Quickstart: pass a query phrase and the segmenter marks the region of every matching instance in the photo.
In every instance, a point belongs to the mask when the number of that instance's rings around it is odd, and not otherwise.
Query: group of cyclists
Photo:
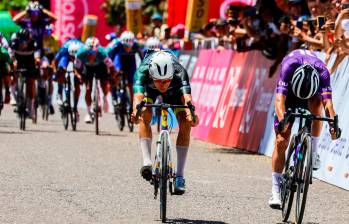
[[[160,41],[154,37],[148,39],[145,47],[138,43],[133,32],[125,31],[117,38],[113,39],[107,47],[103,48],[96,37],[89,37],[84,43],[77,39],[68,40],[59,48],[54,46],[54,37],[52,33],[51,25],[55,20],[55,15],[42,8],[37,2],[31,2],[25,12],[19,14],[13,19],[23,27],[12,36],[9,44],[0,35],[0,76],[2,81],[0,89],[4,88],[5,96],[0,98],[1,102],[15,104],[16,92],[14,71],[21,68],[26,70],[28,102],[28,117],[34,117],[33,112],[37,80],[52,77],[51,82],[56,81],[58,85],[58,104],[62,104],[64,79],[69,63],[74,63],[74,85],[75,89],[74,108],[77,108],[80,92],[80,85],[84,84],[86,88],[86,94],[85,99],[87,107],[85,122],[92,123],[91,106],[92,81],[95,75],[100,81],[100,85],[104,96],[103,110],[108,111],[107,95],[110,91],[115,104],[117,96],[116,90],[121,79],[125,79],[127,85],[132,91],[133,111],[131,116],[134,123],[139,124],[139,142],[143,158],[143,164],[140,171],[141,175],[145,180],[150,181],[152,177],[152,161],[151,157],[152,135],[151,123],[152,111],[148,108],[144,108],[140,118],[136,112],[137,105],[144,100],[152,104],[161,95],[164,103],[188,105],[192,100],[190,82],[186,69],[179,62],[175,55],[169,50],[162,49]],[[277,85],[275,106],[276,110],[275,121],[276,142],[272,160],[272,196],[269,201],[269,205],[274,208],[281,206],[280,191],[280,183],[281,175],[285,161],[285,151],[289,141],[293,121],[284,122],[284,114],[289,108],[294,109],[299,107],[308,109],[312,114],[320,116],[323,112],[332,119],[336,114],[333,107],[329,73],[325,64],[310,51],[302,50],[296,50],[287,55],[281,65],[280,78]],[[184,170],[190,141],[190,129],[198,124],[199,118],[193,116],[188,109],[175,111],[179,124],[179,130],[176,143],[177,161],[177,170],[174,188],[176,194],[183,194],[185,190]],[[322,123],[314,120],[312,129],[313,163],[314,170],[320,167],[320,159],[316,149],[321,130]],[[339,138],[340,133],[336,133],[331,122],[330,131],[333,139]],[[136,66],[136,53],[142,60],[141,66]],[[51,104],[51,113],[55,113]],[[48,40],[49,44],[45,45]]]

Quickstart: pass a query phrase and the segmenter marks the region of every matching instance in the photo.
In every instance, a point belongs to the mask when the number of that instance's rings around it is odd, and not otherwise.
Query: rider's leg
[[[27,78],[26,82],[27,82],[27,90],[26,94],[28,98],[27,105],[28,110],[29,108],[29,113],[32,118],[34,118],[34,111],[35,93],[36,95],[35,86],[35,79],[33,78]]]
[[[292,125],[290,124],[288,129],[283,133],[282,133],[277,130],[277,126],[275,125],[275,135],[276,133],[275,145],[274,150],[272,156],[272,196],[269,201],[269,205],[272,207],[279,207],[281,203],[280,198],[280,188],[281,176],[285,162],[285,152],[287,148],[290,138]],[[277,118],[275,118],[276,120],[275,124],[276,124],[278,123]]]
[[[139,123],[139,134],[140,144],[143,156],[143,166],[151,165],[152,164],[151,155],[152,133],[151,127],[150,125],[152,114],[151,109],[147,108],[142,114],[142,116]]]
[[[186,114],[183,110],[177,114],[177,117],[179,125],[179,132],[177,138],[176,146],[177,156],[177,171],[176,175],[179,176],[184,176],[184,171],[190,140],[191,124],[186,118]]]
[[[79,99],[81,91],[80,85],[81,81],[76,77],[74,77],[74,90],[75,88],[74,95],[74,108],[77,109]]]
[[[143,178],[147,180],[147,181],[151,180],[152,176],[152,171],[151,167],[152,165],[151,154],[152,136],[152,132],[150,124],[152,115],[151,109],[147,108],[142,114],[142,116],[139,123],[139,139],[143,157],[143,166],[140,171]]]
[[[311,136],[312,138],[312,149],[313,167],[315,170],[320,168],[320,159],[318,153],[318,144],[322,128],[322,121],[313,121],[312,124]],[[308,104],[309,110],[313,115],[318,116],[322,116],[323,114],[323,108],[322,101],[320,96],[314,96],[309,100]]]
[[[10,101],[10,90],[11,80],[11,76],[7,75],[6,74],[3,78],[3,85],[5,89],[5,96],[3,100],[4,100],[4,103],[8,104]]]
[[[106,114],[109,110],[107,97],[109,92],[109,83],[107,79],[102,79],[101,78],[100,83],[103,93],[103,105],[104,111]]]

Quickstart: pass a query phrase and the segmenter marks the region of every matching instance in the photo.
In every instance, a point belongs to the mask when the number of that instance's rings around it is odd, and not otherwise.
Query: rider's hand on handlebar
[[[283,119],[277,124],[277,128],[279,132],[284,133],[288,130],[289,126],[289,123],[285,123],[285,119]]]
[[[197,115],[193,115],[195,116],[195,120],[193,117],[189,109],[187,110],[186,111],[186,120],[191,123],[192,128],[193,127],[196,127],[199,123],[199,119]]]
[[[330,126],[330,130],[329,130],[331,135],[331,139],[334,140],[338,139],[339,137],[340,139],[341,134],[341,130],[342,129],[338,128],[338,134],[336,131],[333,125],[331,123]]]

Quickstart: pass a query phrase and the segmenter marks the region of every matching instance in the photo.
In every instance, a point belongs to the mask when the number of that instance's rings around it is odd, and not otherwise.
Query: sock
[[[280,187],[281,175],[282,175],[281,173],[273,172],[272,173],[272,191],[278,193],[280,193]]]
[[[11,92],[13,99],[16,99],[16,86],[15,85],[11,85],[10,89],[11,87]]]
[[[63,84],[58,84],[58,93],[61,97],[62,96],[63,90]]]
[[[140,144],[142,152],[143,158],[143,166],[153,165],[152,164],[151,155],[151,151],[152,139],[148,138],[140,138]]]
[[[86,106],[87,112],[87,113],[91,114],[91,106]]]
[[[184,170],[186,162],[188,150],[188,146],[176,146],[177,156],[177,170],[176,175],[179,176],[184,176]]]
[[[317,154],[318,152],[318,144],[320,137],[313,136],[311,137],[312,139],[312,154],[313,156]]]

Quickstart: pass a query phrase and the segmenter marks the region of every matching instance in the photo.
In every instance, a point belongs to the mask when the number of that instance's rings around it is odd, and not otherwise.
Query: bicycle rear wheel
[[[69,108],[66,101],[65,103],[64,101],[62,113],[62,118],[64,129],[67,130],[69,125],[69,111],[68,107]]]
[[[93,107],[94,113],[95,130],[95,134],[98,135],[99,135],[99,112],[100,114],[99,107],[99,101],[98,103],[99,98],[98,83],[96,78],[93,79],[95,79],[94,83],[95,82],[94,98],[93,103],[94,101],[94,109]]]
[[[295,193],[292,188],[294,184],[294,177],[293,179],[294,171],[293,173],[294,169],[293,165],[291,168],[291,161],[294,155],[296,145],[295,136],[292,136],[292,137],[291,141],[287,150],[287,156],[281,183],[281,199],[282,203],[281,206],[283,222],[287,222],[288,219],[290,214],[293,202],[294,194]]]
[[[302,150],[299,152],[302,153],[302,159],[298,167],[298,178],[297,178],[299,181],[297,187],[296,209],[296,223],[298,224],[302,223],[303,218],[304,214],[307,196],[311,176],[312,168],[312,155],[311,150],[312,152],[311,143],[311,138],[308,134],[304,140],[302,146]]]
[[[160,218],[162,222],[166,222],[166,218],[167,200],[167,189],[168,169],[168,149],[169,145],[168,144],[168,140],[166,135],[162,135],[161,140],[161,168],[160,175],[161,173],[159,188],[160,186]]]
[[[131,93],[129,88],[130,87],[126,86],[126,92],[127,102],[125,106],[126,106],[125,111],[126,111],[125,115],[126,113],[127,124],[130,132],[133,132],[134,128],[134,125],[132,121],[131,120],[131,114],[132,108],[131,110],[133,102],[133,101],[131,97]]]
[[[76,131],[77,123],[77,111],[74,109],[75,110],[71,111],[70,116],[72,126],[72,130],[75,131]]]

